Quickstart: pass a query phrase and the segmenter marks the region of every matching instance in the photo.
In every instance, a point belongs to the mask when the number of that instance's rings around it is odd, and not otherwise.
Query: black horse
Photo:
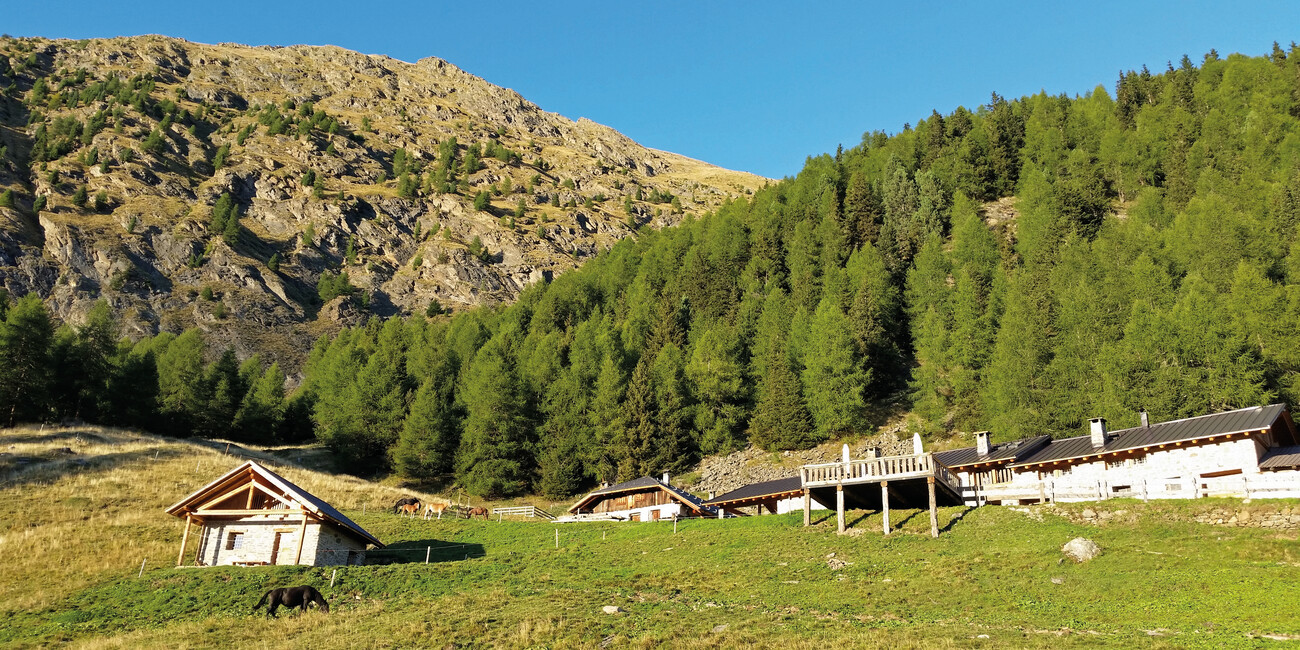
[[[300,611],[305,611],[309,603],[315,603],[322,611],[329,613],[328,603],[318,590],[311,586],[304,585],[296,587],[272,589],[265,594],[253,608],[253,612],[264,605],[269,605],[267,612],[267,617],[275,617],[277,608],[281,605],[290,608],[298,607]]]
[[[417,510],[422,504],[418,498],[410,497],[399,499],[393,507],[393,513],[398,514],[402,506],[407,505],[413,505],[417,506]]]

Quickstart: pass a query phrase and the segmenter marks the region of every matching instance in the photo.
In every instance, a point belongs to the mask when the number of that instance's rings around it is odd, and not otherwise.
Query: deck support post
[[[308,512],[304,509],[302,513],[302,520],[300,525],[298,538],[296,548],[294,564],[297,565],[300,563],[307,525],[308,519]]]
[[[837,484],[837,529],[839,533],[845,532],[845,505],[843,488],[842,484]]]
[[[185,522],[185,526],[178,555],[177,564],[178,567],[182,565],[191,526],[191,515],[186,513]]]
[[[881,494],[882,504],[883,526],[883,532],[885,536],[889,535],[891,531],[890,520],[890,511],[888,485],[888,481],[881,481]]]
[[[1039,498],[1038,502],[1040,505],[1046,503],[1046,485],[1044,481],[1040,481],[1039,492]]]
[[[803,511],[804,521],[803,519],[804,526],[809,526],[811,517],[810,490],[804,487],[802,496],[803,500]]]
[[[939,534],[937,519],[937,513],[935,487],[935,479],[932,475],[927,478],[927,483],[929,502],[929,512],[932,537],[937,538]]]

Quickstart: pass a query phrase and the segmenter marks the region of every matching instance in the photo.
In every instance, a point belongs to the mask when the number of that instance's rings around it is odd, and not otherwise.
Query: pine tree
[[[499,498],[520,494],[529,488],[534,467],[533,423],[528,412],[528,405],[520,401],[521,385],[514,363],[508,357],[502,339],[494,338],[475,355],[465,380],[464,390],[467,415],[457,458],[457,474],[471,494],[486,498]]]
[[[805,356],[802,376],[804,392],[814,425],[813,441],[818,442],[858,429],[862,424],[866,404],[864,399],[869,373],[862,370],[862,365],[856,357],[848,319],[835,301],[828,298],[821,302],[812,321],[809,342],[810,349]]]
[[[49,410],[50,369],[49,350],[54,334],[54,328],[47,310],[37,294],[28,293],[7,309],[4,322],[0,324],[0,417],[11,426],[19,422],[43,419]]]
[[[765,368],[758,390],[759,395],[750,424],[748,435],[753,443],[766,450],[801,449],[815,445],[810,416],[803,400],[799,378],[793,366],[784,340],[778,338],[769,344]]]

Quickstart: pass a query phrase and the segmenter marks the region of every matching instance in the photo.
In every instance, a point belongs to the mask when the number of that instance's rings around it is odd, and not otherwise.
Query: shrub
[[[280,265],[281,260],[278,252],[272,254],[272,256],[268,259],[267,264],[268,269],[274,272],[278,272]]]
[[[88,191],[86,185],[80,185],[73,194],[72,201],[75,206],[79,208],[84,208],[88,200]]]
[[[11,189],[7,189],[2,193],[0,193],[0,207],[11,208],[15,208],[15,202],[14,193]]]
[[[109,199],[106,191],[100,190],[95,196],[95,210],[99,212],[103,212],[107,210],[109,206]]]
[[[486,211],[490,203],[491,194],[486,191],[480,191],[476,196],[473,203],[475,209],[479,211]]]
[[[199,297],[204,301],[212,301],[214,297],[212,289],[208,286],[204,286],[200,292]]]

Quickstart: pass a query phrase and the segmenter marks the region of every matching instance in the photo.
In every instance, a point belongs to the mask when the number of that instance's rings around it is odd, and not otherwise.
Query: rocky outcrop
[[[247,47],[230,44],[207,45],[151,36],[81,41],[0,38],[1,86],[13,85],[27,104],[0,111],[0,139],[10,152],[30,151],[42,129],[53,131],[61,119],[83,125],[102,119],[99,131],[81,130],[66,152],[52,159],[0,168],[0,184],[19,196],[15,209],[0,208],[0,285],[17,294],[39,292],[63,319],[74,322],[96,299],[108,300],[133,335],[196,326],[248,353],[271,344],[291,348],[324,330],[373,315],[424,313],[434,301],[445,310],[513,300],[526,286],[558,276],[642,228],[668,226],[758,188],[765,180],[641,146],[611,128],[546,112],[511,90],[492,85],[437,58],[410,63],[328,47]],[[325,271],[345,272],[362,293],[347,305],[319,304],[315,285]],[[480,170],[453,167],[446,187],[433,183],[440,147],[453,137],[459,162],[480,150]],[[241,230],[234,240],[213,229],[212,206],[227,192],[238,206]],[[94,94],[93,85],[114,79],[131,85],[126,92]],[[48,88],[67,88],[58,100],[34,97],[38,79]],[[105,202],[73,203],[78,189]],[[474,206],[480,193],[491,199],[483,210]],[[399,157],[405,157],[407,178],[399,178]],[[152,147],[144,144],[152,133],[163,136]],[[207,288],[215,300],[196,299]]]

